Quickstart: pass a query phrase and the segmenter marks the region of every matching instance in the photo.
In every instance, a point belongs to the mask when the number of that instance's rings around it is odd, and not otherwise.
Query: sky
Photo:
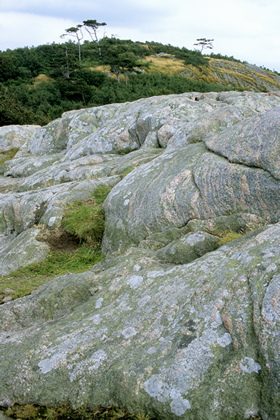
[[[24,47],[30,47],[55,42],[65,42],[66,38],[60,38],[66,29],[77,25],[88,19],[95,19],[99,22],[104,22],[108,24],[98,30],[99,38],[105,36],[144,42],[153,41],[180,47],[184,47],[193,50],[197,39],[201,38],[214,39],[212,52],[234,57],[240,60],[280,72],[280,0],[119,0],[0,0],[0,51]],[[211,50],[204,50],[203,54],[207,54]]]

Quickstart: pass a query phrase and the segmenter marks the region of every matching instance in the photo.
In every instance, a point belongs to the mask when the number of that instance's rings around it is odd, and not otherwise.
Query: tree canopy
[[[200,38],[195,40],[198,42],[193,45],[200,47],[200,52],[202,52],[204,48],[205,49],[213,49],[213,43],[214,39],[212,39]]]

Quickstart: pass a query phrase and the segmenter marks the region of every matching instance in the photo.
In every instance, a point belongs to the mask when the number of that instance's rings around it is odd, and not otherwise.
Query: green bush
[[[193,80],[182,75],[152,74],[143,72],[143,68],[149,65],[147,61],[143,62],[144,57],[164,52],[175,58],[183,60],[186,65],[190,64],[205,71],[210,60],[199,52],[160,43],[156,42],[147,42],[143,43],[104,37],[99,43],[86,41],[81,45],[82,59],[78,61],[78,51],[76,43],[69,41],[62,44],[51,44],[28,48],[28,47],[0,52],[0,126],[12,124],[34,124],[45,125],[57,118],[61,117],[62,113],[70,110],[103,105],[111,103],[132,101],[147,97],[170,94],[178,94],[189,91],[203,92],[229,90],[225,87],[217,84],[207,83],[197,78]],[[109,65],[116,79],[94,67],[104,64]],[[36,77],[42,74],[49,76],[44,82]]]

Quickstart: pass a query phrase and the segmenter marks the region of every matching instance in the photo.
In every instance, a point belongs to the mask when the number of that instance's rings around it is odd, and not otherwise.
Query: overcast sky
[[[197,38],[208,38],[214,39],[212,52],[230,56],[280,72],[280,0],[119,0],[0,0],[0,50],[13,49],[26,46],[30,47],[55,42],[62,42],[60,35],[64,33],[66,28],[77,25],[88,19],[95,19],[100,22],[106,22],[107,26],[98,30],[100,37],[113,35],[123,39],[130,39],[134,41],[154,41],[186,48],[193,49]]]

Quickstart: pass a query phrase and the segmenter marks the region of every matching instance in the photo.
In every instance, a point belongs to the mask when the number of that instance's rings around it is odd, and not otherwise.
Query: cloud
[[[73,25],[73,21],[56,18],[49,18],[44,16],[40,16],[28,13],[18,13],[9,12],[5,13],[1,13],[0,18],[1,37],[0,40],[0,50],[10,49],[14,49],[20,47],[38,45],[55,42],[61,42],[60,36],[64,31],[64,29]]]
[[[133,24],[137,19],[144,20],[144,15],[149,21],[149,11],[153,13],[153,9],[160,17],[162,8],[159,7],[159,1],[155,0],[151,3],[144,0],[140,1],[131,2],[131,0],[120,0],[112,4],[111,0],[94,1],[88,0],[64,0],[49,0],[46,2],[38,2],[38,0],[21,0],[20,2],[15,0],[2,0],[0,7],[3,11],[9,12],[26,13],[31,13],[37,15],[53,17],[58,17],[64,19],[70,19],[78,22],[88,19],[95,19],[104,21],[106,19],[113,23],[117,21],[124,23],[126,21],[126,25]]]

